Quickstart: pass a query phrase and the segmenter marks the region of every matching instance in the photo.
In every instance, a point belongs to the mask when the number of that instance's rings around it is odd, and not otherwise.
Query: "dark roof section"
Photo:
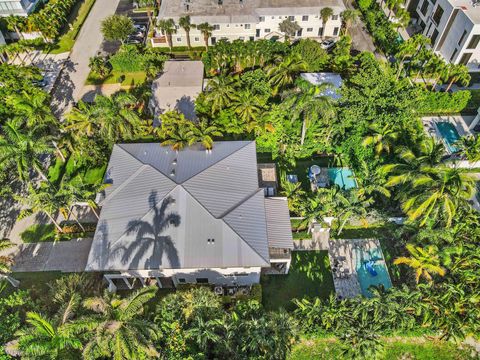
[[[276,248],[293,249],[293,240],[288,206],[287,199],[278,197],[268,197],[264,199],[267,228],[268,240],[269,247]]]

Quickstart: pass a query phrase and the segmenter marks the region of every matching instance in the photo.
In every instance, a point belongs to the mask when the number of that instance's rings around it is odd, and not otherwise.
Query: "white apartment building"
[[[296,22],[301,28],[293,38],[310,38],[317,39],[337,37],[340,33],[341,24],[340,13],[346,8],[341,0],[300,0],[296,1],[288,0],[163,0],[160,9],[158,19],[173,19],[177,26],[177,31],[172,38],[174,46],[187,46],[186,33],[178,24],[179,18],[189,14],[192,24],[210,23],[214,28],[208,43],[212,45],[221,39],[234,40],[282,39],[285,35],[279,31],[279,24],[286,19]],[[204,46],[204,40],[199,29],[191,29],[190,37],[192,46]],[[320,10],[325,7],[331,7],[334,14],[327,22],[325,28],[320,17]],[[152,46],[168,46],[165,36],[159,32],[152,42]]]
[[[0,0],[0,16],[7,16],[11,15],[26,16],[35,9],[35,7],[43,0]]]
[[[439,54],[446,60],[455,64],[463,64],[467,66],[471,72],[480,72],[480,1],[476,0],[412,0],[407,5],[418,17],[413,20],[423,34],[431,39],[431,44],[434,51]]]

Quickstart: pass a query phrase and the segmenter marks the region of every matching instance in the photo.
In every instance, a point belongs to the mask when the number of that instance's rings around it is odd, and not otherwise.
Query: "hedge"
[[[471,97],[470,91],[464,90],[451,93],[443,92],[436,92],[425,90],[423,90],[420,94],[417,106],[417,111],[422,115],[444,115],[462,112],[466,107]]]

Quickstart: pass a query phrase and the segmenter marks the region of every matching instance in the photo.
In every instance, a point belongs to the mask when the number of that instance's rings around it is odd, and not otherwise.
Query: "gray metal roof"
[[[291,228],[290,218],[287,200],[286,198],[276,197],[269,197],[264,199],[267,228],[268,240],[269,247],[276,248],[280,248],[293,249],[293,240]]]
[[[268,266],[269,262],[267,230],[263,192],[258,186],[255,142],[218,142],[210,153],[195,146],[177,152],[156,143],[115,145],[107,170],[106,180],[112,185],[107,189],[86,269],[91,271],[184,268],[237,267],[250,266]],[[175,176],[170,176],[173,168]]]

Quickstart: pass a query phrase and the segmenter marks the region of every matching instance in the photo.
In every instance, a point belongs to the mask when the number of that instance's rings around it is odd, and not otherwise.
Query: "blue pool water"
[[[458,133],[453,124],[452,124],[448,122],[437,122],[436,125],[450,153],[454,153],[458,151],[458,148],[454,145],[460,138],[459,134]]]
[[[357,186],[352,170],[345,168],[328,168],[328,174],[331,182],[346,190],[358,187]]]
[[[372,293],[368,290],[370,286],[377,286],[382,285],[386,290],[392,286],[391,282],[381,249],[376,248],[367,252],[359,249],[355,249],[357,262],[356,265],[357,276],[361,289],[362,294],[366,297],[371,297]],[[367,270],[364,264],[371,260],[375,261],[373,268],[377,274],[374,276]]]

